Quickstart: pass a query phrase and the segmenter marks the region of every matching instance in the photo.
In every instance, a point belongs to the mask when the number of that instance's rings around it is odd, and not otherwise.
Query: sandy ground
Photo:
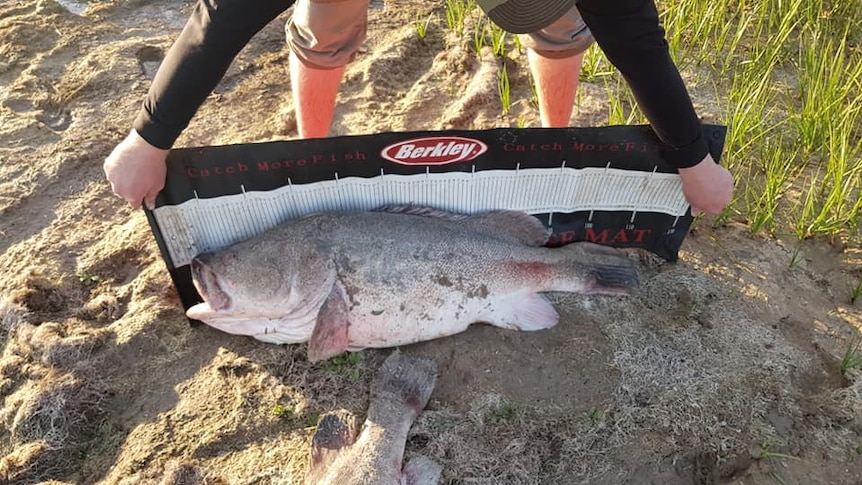
[[[365,351],[353,359],[313,365],[306,362],[304,346],[275,346],[188,325],[144,217],[112,195],[100,169],[103,159],[126,132],[148,87],[153,68],[183,25],[191,4],[166,0],[94,3],[80,16],[49,0],[0,2],[0,317],[0,398],[0,483],[299,483],[305,473],[311,433],[318,414],[341,407],[363,416],[369,381],[388,351]],[[820,241],[798,244],[753,236],[741,225],[714,227],[704,220],[688,238],[676,265],[634,252],[645,283],[637,294],[625,299],[558,297],[562,323],[548,331],[523,334],[479,325],[457,336],[412,346],[403,350],[435,357],[441,372],[429,406],[411,431],[406,454],[424,453],[444,466],[444,484],[609,483],[822,483],[849,484],[862,482],[862,381],[859,373],[838,368],[850,335],[861,325],[859,304],[849,305],[849,291],[862,272],[859,248]],[[332,134],[427,129],[535,125],[524,55],[507,60],[516,105],[502,117],[496,87],[499,62],[479,62],[468,46],[446,34],[439,3],[406,1],[395,8],[373,10],[368,44],[347,71]],[[281,19],[266,27],[242,53],[179,142],[180,147],[295,138]],[[598,126],[606,121],[603,84],[584,83],[573,124]],[[435,13],[425,40],[419,39],[411,21]],[[706,114],[718,111],[695,92],[695,99]]]

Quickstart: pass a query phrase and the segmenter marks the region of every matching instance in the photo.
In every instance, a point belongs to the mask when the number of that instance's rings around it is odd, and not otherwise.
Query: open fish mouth
[[[191,270],[193,282],[198,292],[211,309],[215,311],[228,310],[231,305],[231,298],[221,287],[218,276],[202,261],[198,258],[194,258],[191,263]]]

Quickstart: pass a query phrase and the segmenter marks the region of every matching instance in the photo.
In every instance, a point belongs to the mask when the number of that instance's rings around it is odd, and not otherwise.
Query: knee
[[[544,29],[521,36],[522,43],[537,54],[543,57],[554,58],[561,58],[572,57],[582,53],[595,41],[592,34],[581,17],[576,5],[562,17]]]
[[[285,27],[287,43],[292,52],[304,63],[318,68],[329,69],[340,67],[351,62],[366,36],[368,0],[347,0],[323,1],[299,0],[296,5],[292,17]]]

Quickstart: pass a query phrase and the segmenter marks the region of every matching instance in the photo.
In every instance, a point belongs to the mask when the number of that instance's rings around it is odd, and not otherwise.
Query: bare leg
[[[578,85],[579,75],[583,57],[582,53],[571,57],[559,58],[553,58],[541,56],[532,49],[528,49],[528,60],[533,77],[535,81],[542,126],[547,127],[565,127],[569,126]]]
[[[316,69],[305,64],[291,51],[289,60],[293,96],[299,134],[301,138],[318,138],[327,136],[332,122],[336,99],[345,67],[330,69]]]

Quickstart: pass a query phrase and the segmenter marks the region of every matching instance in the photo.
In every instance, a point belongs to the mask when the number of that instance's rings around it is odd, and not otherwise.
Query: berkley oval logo
[[[471,138],[442,136],[408,140],[385,147],[381,152],[381,156],[386,159],[403,165],[441,165],[472,160],[486,152],[488,148],[486,144],[480,141]]]

